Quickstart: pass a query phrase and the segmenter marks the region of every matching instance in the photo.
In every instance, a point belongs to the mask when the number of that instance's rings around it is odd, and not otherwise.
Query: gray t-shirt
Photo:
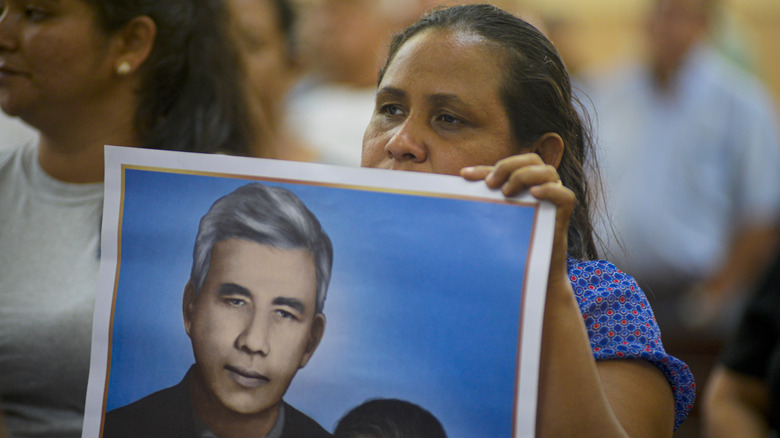
[[[7,427],[14,438],[31,437],[79,437],[81,433],[89,364],[92,318],[99,262],[100,223],[102,212],[103,184],[69,184],[54,179],[45,173],[38,163],[36,146],[31,143],[20,148],[0,152],[0,392]]]

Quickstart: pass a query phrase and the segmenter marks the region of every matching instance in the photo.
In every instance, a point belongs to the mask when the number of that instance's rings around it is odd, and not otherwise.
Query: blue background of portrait
[[[181,298],[190,273],[194,240],[200,218],[216,199],[251,181],[286,187],[295,193],[318,218],[335,246],[333,274],[324,310],[327,322],[324,338],[309,364],[296,375],[284,399],[331,430],[345,412],[369,398],[386,397],[406,399],[429,409],[443,423],[450,437],[511,436],[520,306],[525,264],[536,209],[531,206],[272,181],[127,169],[125,174],[119,275],[113,321],[112,348],[106,410],[118,407],[179,382],[193,362],[191,347],[182,323]]]

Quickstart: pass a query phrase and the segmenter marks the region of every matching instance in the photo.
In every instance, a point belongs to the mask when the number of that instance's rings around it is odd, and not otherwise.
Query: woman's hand
[[[544,162],[540,156],[534,153],[527,153],[509,157],[498,162],[493,166],[481,166],[467,167],[461,170],[461,175],[470,182],[484,179],[489,188],[500,189],[505,196],[513,196],[526,189],[537,199],[551,202],[557,207],[556,220],[550,275],[550,282],[568,281],[567,266],[567,238],[570,219],[576,200],[574,193],[563,185],[555,167]]]

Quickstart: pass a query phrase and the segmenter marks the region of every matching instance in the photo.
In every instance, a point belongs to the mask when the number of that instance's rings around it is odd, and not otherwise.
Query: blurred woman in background
[[[252,137],[235,55],[226,27],[227,14],[220,0],[67,0],[51,1],[5,0],[0,5],[0,107],[9,115],[19,117],[40,132],[39,138],[18,148],[0,152],[0,364],[0,390],[6,425],[12,436],[39,437],[80,437],[89,365],[93,305],[96,291],[103,190],[105,144],[201,152],[248,153]]]
[[[296,10],[290,0],[227,0],[231,18],[231,27],[242,63],[252,115],[255,138],[250,151],[251,155],[264,158],[274,158],[298,161],[318,161],[319,157],[313,149],[290,129],[286,121],[286,105],[288,93],[298,79],[301,70],[295,38]]]

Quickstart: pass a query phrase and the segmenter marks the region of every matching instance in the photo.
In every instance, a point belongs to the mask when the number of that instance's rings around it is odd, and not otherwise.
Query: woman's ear
[[[551,165],[557,169],[563,157],[564,147],[564,143],[561,137],[557,133],[549,132],[544,134],[536,141],[532,147],[532,151],[541,157],[545,164]]]
[[[136,72],[148,58],[154,46],[157,31],[155,22],[149,16],[138,16],[133,19],[118,32],[115,37],[116,48],[115,55],[115,71],[118,75],[123,76]]]

